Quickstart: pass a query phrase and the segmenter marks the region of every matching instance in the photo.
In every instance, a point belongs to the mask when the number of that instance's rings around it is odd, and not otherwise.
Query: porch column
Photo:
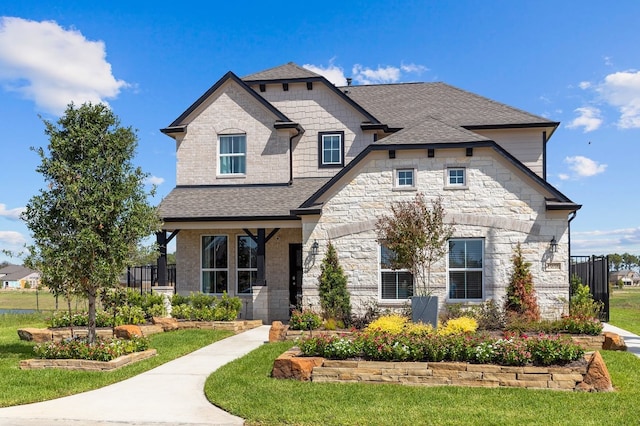
[[[264,227],[257,230],[257,276],[255,286],[266,286],[265,265],[266,240]]]
[[[167,231],[163,230],[156,233],[156,238],[158,247],[159,255],[157,262],[157,285],[162,287],[167,286],[168,279],[167,272],[167,241],[166,232]]]

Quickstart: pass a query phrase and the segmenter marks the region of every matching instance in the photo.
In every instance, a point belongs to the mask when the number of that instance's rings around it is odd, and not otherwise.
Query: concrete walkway
[[[268,340],[269,326],[261,326],[215,343],[127,380],[95,390],[49,401],[5,408],[0,408],[0,426],[86,426],[121,426],[125,425],[146,426],[171,425],[175,426],[242,425],[245,421],[212,405],[204,395],[205,380],[211,373],[223,365],[250,352]]]
[[[640,358],[640,336],[634,334],[623,329],[614,326],[607,323],[603,323],[604,326],[603,331],[606,332],[612,332],[617,334],[621,336],[627,346],[627,351],[633,353]]]

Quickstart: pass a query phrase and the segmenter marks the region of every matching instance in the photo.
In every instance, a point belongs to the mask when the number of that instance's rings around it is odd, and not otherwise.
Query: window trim
[[[203,273],[206,272],[218,272],[218,271],[227,273],[227,279],[226,290],[222,290],[228,292],[229,294],[229,238],[228,234],[202,234],[200,237],[200,261],[199,266],[200,274],[200,291],[205,294],[214,295],[221,295],[224,293],[205,293],[203,286],[204,285],[203,278]],[[205,237],[224,237],[226,240],[226,268],[204,268],[203,265],[203,241]]]
[[[256,263],[255,267],[249,268],[239,267],[240,245],[240,238],[246,238],[255,243],[255,242],[248,234],[237,235],[236,242],[236,272],[235,295],[249,295],[253,293],[252,291],[253,285],[250,285],[248,292],[239,292],[239,281],[240,283],[239,274],[241,272],[256,272],[256,279],[257,277],[257,252],[256,255]],[[256,244],[256,252],[257,250],[257,242]]]
[[[446,189],[468,189],[468,182],[467,167],[461,166],[446,166],[444,172],[444,180],[445,185],[444,185]],[[451,183],[451,178],[450,171],[462,170],[462,175],[463,183]]]
[[[218,134],[217,139],[217,168],[216,172],[218,177],[242,177],[246,176],[247,158],[247,137],[246,133],[234,133],[232,134]],[[240,136],[244,137],[244,153],[233,153],[223,154],[220,152],[221,148],[221,138],[230,137],[236,137]],[[221,157],[242,157],[244,160],[244,173],[223,173],[221,169],[222,164]]]
[[[393,190],[398,191],[415,191],[417,187],[417,172],[415,168],[411,167],[400,167],[394,170],[394,175]],[[406,172],[411,171],[412,175],[411,180],[412,178],[412,185],[400,185],[400,172]]]
[[[319,168],[337,168],[344,167],[345,161],[345,150],[344,131],[329,131],[327,132],[318,132],[318,158]],[[339,149],[340,157],[340,162],[332,163],[325,163],[324,158],[324,136],[340,136],[340,145]]]
[[[407,298],[397,298],[393,299],[389,298],[383,298],[383,273],[395,273],[397,278],[397,273],[408,273],[411,277],[412,295],[415,286],[413,277],[408,269],[395,269],[397,270],[382,268],[382,249],[385,245],[379,242],[378,247],[378,257],[377,261],[378,271],[378,300],[380,303],[391,304],[395,303],[399,304],[403,304],[410,300],[411,296]],[[396,280],[396,294],[398,293],[397,282]]]
[[[482,250],[482,268],[451,268],[450,263],[449,252],[447,252],[446,262],[447,266],[447,279],[446,300],[448,301],[457,303],[462,302],[477,302],[485,299],[485,268],[486,262],[485,237],[471,237],[467,238],[453,238],[449,239],[448,243],[452,241],[480,241]],[[478,298],[451,298],[451,281],[450,277],[451,272],[481,272],[481,296]]]

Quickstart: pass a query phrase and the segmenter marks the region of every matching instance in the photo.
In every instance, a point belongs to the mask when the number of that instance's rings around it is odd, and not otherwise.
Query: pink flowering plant
[[[432,362],[449,361],[477,363],[487,363],[511,366],[565,364],[578,359],[584,355],[584,350],[567,337],[542,335],[530,337],[526,335],[509,334],[503,338],[494,338],[483,334],[465,333],[453,335],[402,332],[398,334],[383,331],[365,332],[360,331],[348,336],[333,336],[321,335],[304,339],[298,343],[304,356],[320,356],[331,359],[361,358],[366,360],[383,361],[421,361]]]
[[[45,342],[34,346],[34,352],[38,358],[47,359],[77,359],[101,361],[110,361],[120,356],[136,352],[147,350],[149,347],[149,338],[134,336],[130,339],[99,339],[95,342],[90,344],[85,338],[78,338],[68,339],[57,342]]]

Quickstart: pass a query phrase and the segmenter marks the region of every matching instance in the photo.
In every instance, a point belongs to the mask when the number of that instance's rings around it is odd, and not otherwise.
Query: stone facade
[[[436,152],[435,159],[409,152],[398,152],[395,159],[389,159],[385,152],[371,155],[369,160],[361,162],[360,167],[338,184],[335,191],[326,195],[321,216],[303,218],[303,237],[306,242],[305,251],[309,251],[311,242],[318,241],[320,249],[316,262],[305,272],[304,285],[305,305],[318,305],[317,278],[321,261],[328,241],[332,241],[338,253],[340,262],[348,277],[348,286],[356,309],[363,300],[377,301],[388,307],[401,307],[406,301],[384,301],[380,299],[379,274],[380,250],[375,228],[377,218],[388,213],[391,202],[402,200],[411,200],[417,192],[423,192],[431,200],[441,195],[448,222],[455,224],[454,238],[480,238],[484,240],[483,300],[492,299],[499,301],[504,297],[512,268],[511,257],[517,243],[521,243],[524,257],[530,263],[542,315],[547,318],[556,318],[567,311],[568,292],[567,247],[568,232],[566,215],[545,211],[545,193],[523,176],[513,170],[490,149],[475,149],[472,157],[466,157],[464,148]],[[433,294],[439,296],[441,305],[450,302],[464,302],[475,303],[482,300],[449,300],[448,295],[448,271],[446,258],[437,262],[432,269]],[[412,168],[416,170],[416,188],[412,191],[398,191],[394,186],[393,172],[398,168]],[[445,184],[445,169],[450,166],[465,167],[468,185],[463,189],[450,189]],[[549,243],[554,236],[561,243],[556,253],[551,253]],[[558,269],[547,267],[551,263],[559,265]]]

